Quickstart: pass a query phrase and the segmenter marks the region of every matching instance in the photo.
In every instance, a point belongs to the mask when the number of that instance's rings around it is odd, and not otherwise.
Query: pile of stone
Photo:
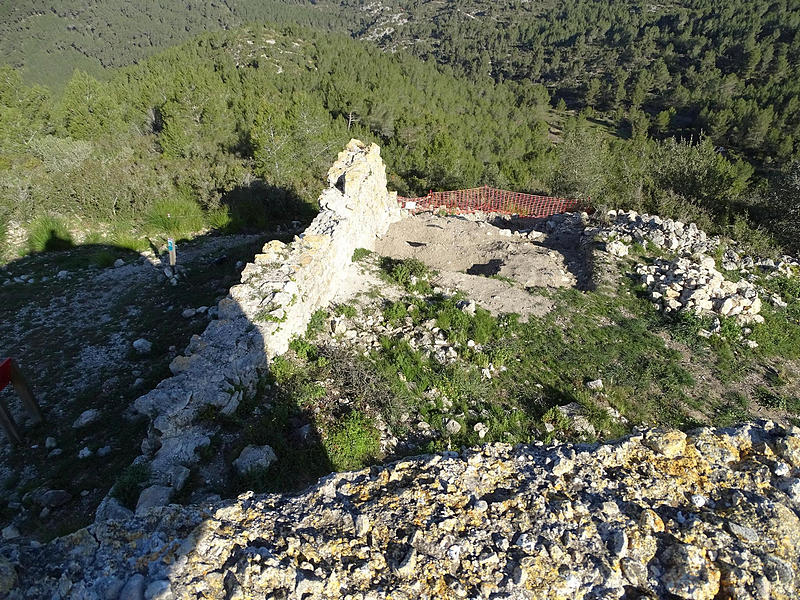
[[[759,314],[762,304],[755,286],[745,279],[734,282],[725,279],[722,273],[716,270],[714,257],[703,256],[696,259],[682,257],[672,260],[656,259],[652,265],[638,264],[634,270],[649,291],[650,297],[658,308],[668,314],[689,311],[699,315],[713,313],[725,317],[735,317],[740,325],[763,322],[763,317]]]
[[[741,275],[750,277],[766,272],[772,275],[794,276],[800,273],[800,261],[796,258],[786,255],[782,255],[778,259],[755,257],[738,252],[734,247],[728,247],[723,254],[721,262],[722,269],[728,271],[739,271]]]
[[[340,316],[331,318],[329,322],[330,342],[333,346],[352,347],[363,353],[381,348],[381,338],[388,337],[394,340],[407,342],[411,348],[443,364],[453,363],[459,359],[460,353],[467,349],[477,352],[482,351],[482,345],[470,339],[464,344],[448,339],[445,331],[441,330],[433,319],[427,320],[417,325],[410,314],[400,322],[393,324],[388,322],[379,315],[359,314],[351,318]],[[461,310],[474,315],[476,307],[475,302],[465,300],[460,303]],[[411,313],[418,308],[410,303],[406,309]]]
[[[680,221],[644,214],[640,214],[635,211],[610,210],[597,218],[608,222],[600,226],[585,228],[584,235],[607,243],[614,242],[625,244],[637,243],[642,244],[650,243],[659,248],[679,254],[713,253],[720,243],[719,237],[710,237],[694,223],[686,224]],[[626,254],[621,254],[619,250],[613,254],[620,256]]]
[[[67,599],[302,598],[612,598],[635,597],[710,600],[717,598],[798,598],[800,590],[800,430],[763,421],[725,429],[701,429],[689,432],[649,430],[607,445],[487,445],[479,448],[409,459],[356,472],[329,475],[300,495],[247,495],[214,505],[157,507],[126,521],[100,523],[44,545],[13,539],[0,546],[0,595],[11,600]]]

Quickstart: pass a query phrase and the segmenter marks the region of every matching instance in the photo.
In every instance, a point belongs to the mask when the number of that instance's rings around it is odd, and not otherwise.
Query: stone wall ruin
[[[190,473],[187,467],[197,461],[196,450],[210,443],[213,432],[209,425],[195,422],[198,411],[210,405],[225,414],[232,414],[242,399],[256,390],[256,384],[272,359],[286,351],[292,337],[303,334],[313,312],[327,305],[339,286],[341,277],[356,248],[372,248],[376,237],[386,232],[390,223],[402,217],[395,194],[387,191],[385,169],[378,146],[351,140],[328,172],[328,186],[319,197],[320,212],[305,231],[289,244],[271,240],[242,272],[241,281],[218,306],[218,319],[211,322],[202,335],[193,337],[183,356],[176,357],[170,365],[173,376],[161,382],[156,388],[135,401],[135,409],[151,419],[149,434],[142,444],[142,455],[134,462],[149,463],[151,471],[151,484],[140,496],[137,513],[151,506],[167,504],[173,495],[183,487]],[[98,520],[126,513],[125,509],[109,496],[98,510]]]

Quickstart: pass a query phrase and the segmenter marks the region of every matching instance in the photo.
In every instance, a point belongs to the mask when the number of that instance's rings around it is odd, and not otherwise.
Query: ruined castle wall
[[[151,418],[150,433],[142,445],[143,456],[136,460],[150,462],[154,486],[144,491],[139,507],[165,504],[190,474],[185,466],[195,462],[196,449],[211,443],[209,425],[194,423],[198,410],[210,404],[226,414],[233,413],[243,397],[254,392],[258,380],[272,358],[286,351],[292,337],[303,334],[314,311],[327,305],[337,290],[354,250],[359,247],[371,248],[377,236],[385,233],[390,223],[401,217],[395,193],[387,192],[385,168],[378,147],[351,140],[328,172],[329,187],[319,196],[320,212],[307,229],[289,244],[271,240],[242,272],[241,281],[218,306],[219,319],[211,322],[202,335],[193,337],[184,355],[176,358],[170,366],[174,376],[161,382],[154,390],[136,400],[135,409]]]

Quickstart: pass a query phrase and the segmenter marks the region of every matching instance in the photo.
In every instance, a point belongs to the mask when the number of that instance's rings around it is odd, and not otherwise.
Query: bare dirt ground
[[[133,400],[169,375],[168,363],[185,348],[192,334],[202,332],[212,317],[216,303],[238,279],[240,271],[264,243],[265,235],[206,236],[178,246],[179,276],[174,286],[166,275],[161,258],[150,252],[144,255],[113,247],[82,246],[68,251],[20,259],[0,269],[0,302],[0,356],[13,356],[25,372],[44,413],[45,423],[30,428],[10,387],[0,394],[24,429],[26,444],[14,448],[0,432],[0,529],[13,522],[20,531],[46,537],[74,529],[93,517],[94,509],[120,473],[138,453],[147,420],[135,418],[128,409]],[[50,507],[42,497],[47,490],[66,490],[69,500]],[[87,410],[97,411],[94,420],[78,428],[75,421]],[[149,352],[139,353],[131,343],[142,337],[153,345]],[[120,258],[116,266],[107,266]]]
[[[515,312],[523,316],[531,315],[542,316],[552,308],[552,301],[547,297],[546,290],[564,287],[582,287],[588,276],[584,269],[576,235],[546,235],[537,230],[545,228],[543,222],[510,222],[496,221],[497,225],[456,216],[438,217],[427,212],[395,223],[376,246],[376,253],[396,259],[416,258],[439,272],[431,281],[442,288],[457,289],[494,314]]]

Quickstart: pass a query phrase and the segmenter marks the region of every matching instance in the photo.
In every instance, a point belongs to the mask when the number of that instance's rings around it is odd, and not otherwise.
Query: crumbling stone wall
[[[378,146],[351,140],[328,172],[328,186],[319,197],[320,212],[307,229],[290,244],[270,241],[242,273],[241,281],[218,306],[218,320],[212,321],[202,335],[193,337],[184,355],[176,358],[169,367],[175,376],[161,382],[155,389],[136,400],[135,409],[151,418],[151,426],[138,461],[150,463],[152,485],[142,492],[137,510],[166,503],[185,483],[198,449],[210,443],[211,426],[194,422],[199,410],[210,405],[227,414],[233,413],[244,396],[254,393],[258,379],[272,358],[286,351],[292,337],[303,333],[314,311],[327,305],[337,290],[354,250],[359,247],[371,248],[377,235],[384,234],[390,223],[402,216],[394,193],[387,192],[385,169]],[[108,497],[98,511],[98,519],[125,514],[124,509]]]

